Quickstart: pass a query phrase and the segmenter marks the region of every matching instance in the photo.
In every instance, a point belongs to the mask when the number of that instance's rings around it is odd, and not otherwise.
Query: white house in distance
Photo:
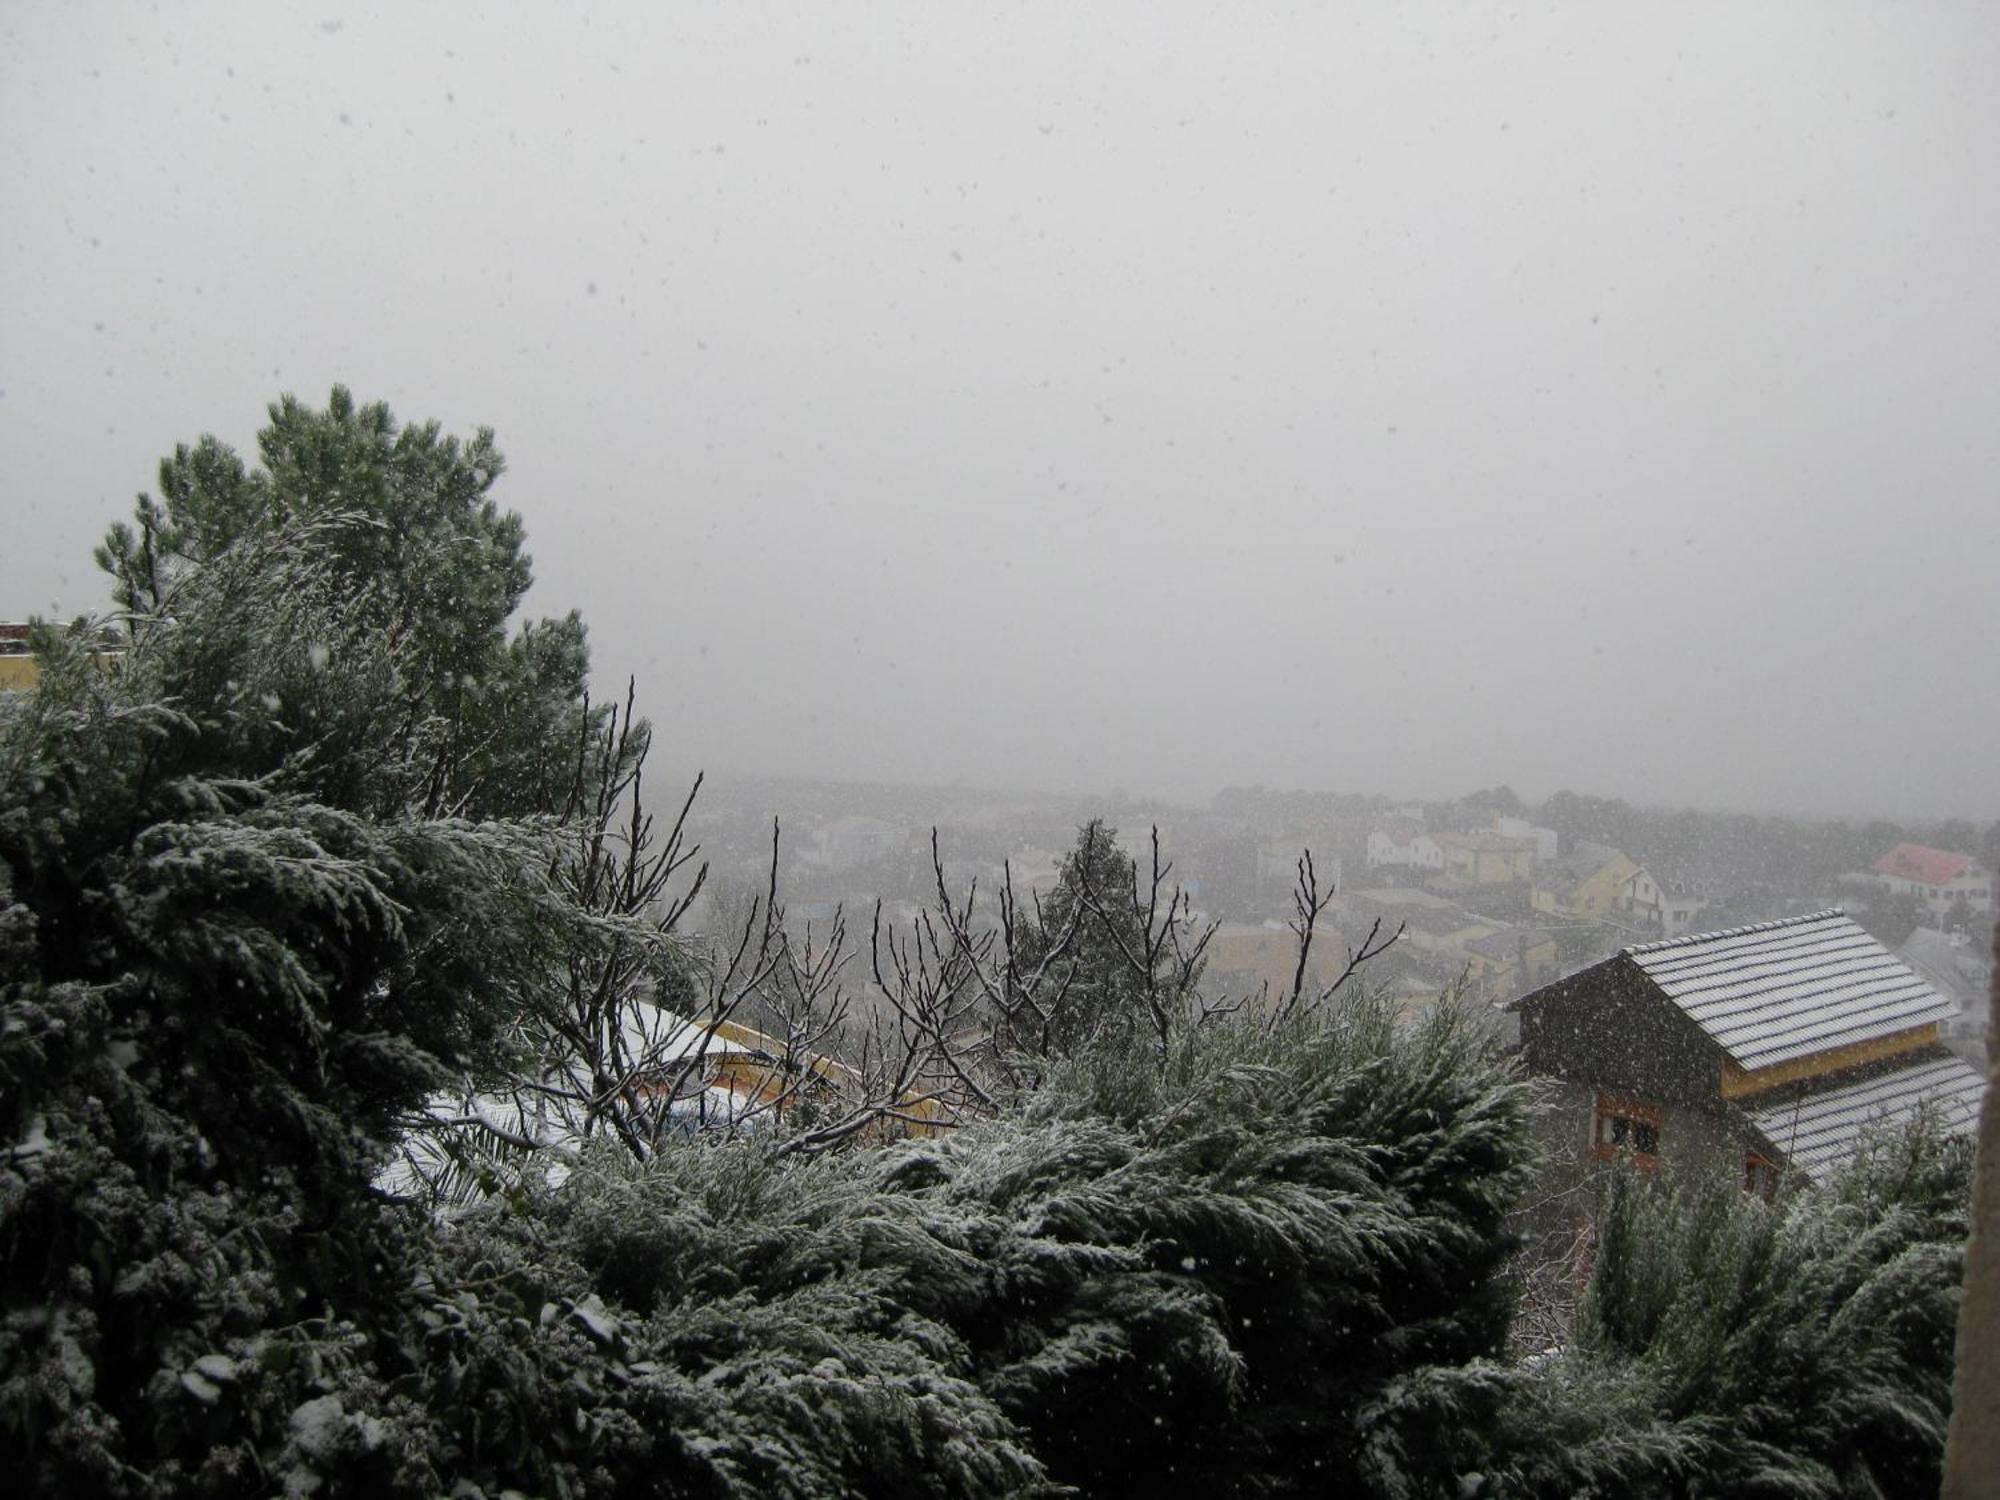
[[[1393,822],[1370,832],[1367,842],[1367,863],[1372,868],[1391,866],[1440,871],[1444,868],[1445,857],[1442,845],[1422,828],[1408,822]]]
[[[1707,904],[1700,898],[1675,891],[1661,883],[1646,868],[1642,867],[1625,880],[1619,891],[1618,906],[1621,912],[1635,919],[1661,938],[1678,937],[1691,931],[1695,917]]]
[[[1527,840],[1534,844],[1537,865],[1551,863],[1558,857],[1559,837],[1557,831],[1536,825],[1523,818],[1501,815],[1495,818],[1493,831],[1506,838]]]
[[[1893,894],[1911,894],[1923,902],[1933,921],[1928,925],[1939,926],[1956,902],[1962,899],[1974,914],[1992,915],[1994,875],[1977,864],[1969,855],[1905,843],[1896,846],[1875,863],[1874,872],[1879,882]]]

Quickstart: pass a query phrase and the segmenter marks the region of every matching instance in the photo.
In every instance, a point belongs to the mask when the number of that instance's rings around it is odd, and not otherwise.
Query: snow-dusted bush
[[[1780,1496],[1812,1499],[1937,1494],[1950,1404],[1954,1340],[1968,1209],[1970,1145],[1919,1124],[1885,1136],[1833,1183],[1766,1202],[1725,1184],[1691,1195],[1662,1194],[1621,1176],[1611,1192],[1576,1340],[1520,1386],[1497,1431],[1498,1460],[1482,1493],[1498,1496]]]
[[[1462,1432],[1495,1402],[1507,1309],[1499,1271],[1510,1245],[1501,1222],[1525,1152],[1519,1087],[1449,1013],[1406,1036],[1370,1005],[1269,1030],[1239,1019],[1181,1037],[1162,1073],[1145,1043],[1087,1048],[1002,1116],[941,1137],[828,1161],[784,1160],[757,1143],[690,1144],[643,1164],[596,1156],[531,1217],[496,1221],[496,1230],[579,1267],[616,1326],[618,1346],[656,1385],[728,1396],[704,1411],[683,1403],[678,1441],[731,1493],[922,1494],[1012,1492],[1045,1478],[1093,1493],[1421,1492],[1458,1472]]]

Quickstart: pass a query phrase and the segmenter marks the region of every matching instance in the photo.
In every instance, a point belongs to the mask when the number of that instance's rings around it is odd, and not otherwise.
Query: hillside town
[[[1144,798],[995,794],[965,789],[716,780],[707,785],[691,826],[714,864],[717,898],[762,886],[778,830],[778,883],[795,923],[872,910],[879,900],[890,918],[908,920],[937,895],[930,846],[934,829],[947,889],[995,892],[1007,881],[1025,898],[1054,887],[1061,858],[1085,820],[1102,815],[1135,850],[1155,828],[1194,920],[1217,926],[1206,974],[1216,990],[1250,987],[1286,968],[1293,947],[1291,895],[1301,854],[1311,853],[1320,881],[1336,891],[1318,921],[1331,949],[1353,948],[1377,924],[1403,935],[1368,968],[1371,980],[1417,1008],[1457,985],[1495,1008],[1634,945],[1842,908],[1953,1003],[1943,1034],[1971,1058],[1983,1045],[1978,1009],[1984,1000],[2000,825],[1982,831],[1968,822],[1911,830],[1889,822],[1646,810],[1563,793],[1545,803],[1542,814],[1488,811],[1488,804],[1522,805],[1506,788],[1453,803],[1393,802],[1381,796],[1224,791],[1203,808]],[[1918,833],[1961,841],[1958,851],[1917,842]],[[1594,835],[1615,830],[1630,848]]]
[[[1298,969],[1300,935],[1291,901],[1303,857],[1328,893],[1313,919],[1307,978],[1331,984],[1357,950],[1367,952],[1365,982],[1414,1019],[1456,994],[1486,1012],[1532,1073],[1590,1093],[1588,1154],[1663,1134],[1663,1112],[1760,1097],[1746,1136],[1744,1182],[1768,1184],[1794,1157],[1821,1171],[1877,1117],[1902,1117],[1932,1099],[1958,1130],[1975,1119],[1987,1054],[1982,1006],[1990,980],[1996,877],[1980,855],[1899,838],[1864,864],[1829,871],[1828,846],[1862,851],[1894,827],[1780,820],[1820,862],[1788,872],[1727,841],[1749,830],[1723,815],[1659,814],[1562,794],[1535,809],[1500,787],[1451,804],[1229,790],[1201,809],[1121,796],[1106,799],[1129,846],[1149,832],[1169,854],[1168,878],[1187,900],[1181,921],[1206,933],[1201,986],[1214,997],[1281,993]],[[1055,891],[1074,831],[1099,804],[1083,798],[950,789],[717,780],[694,806],[688,827],[712,873],[687,925],[720,934],[774,877],[788,924],[802,937],[850,918],[910,927],[943,900],[1002,890],[1031,905]],[[1786,1067],[1769,1082],[1720,1032],[1722,1082],[1694,1088],[1666,1062],[1681,1041],[1649,1016],[1673,1009],[1656,998],[1625,1018],[1620,1001],[1587,999],[1620,974],[1706,961],[1709,987],[1747,984],[1733,1010],[1787,1035]],[[731,1022],[704,1045],[714,1056],[686,1080],[692,1107],[730,1110],[783,1096],[784,1045]],[[26,623],[0,622],[0,692],[31,689],[37,675]],[[1826,999],[1832,1012],[1775,1013],[1752,978],[1782,973],[1787,1001]],[[1842,1121],[1838,1146],[1821,1134],[1802,1155],[1790,1135],[1808,1115]],[[1688,1158],[1711,1168],[1723,1127],[1703,1126]],[[1961,824],[1931,831],[1992,849],[2000,833]],[[1598,1025],[1619,1039],[1620,1067],[1591,1060]],[[1624,822],[1636,853],[1579,832]],[[1791,1110],[1785,1147],[1770,1139],[1774,1101]],[[105,632],[92,643],[100,663],[116,663],[119,639]],[[854,1075],[847,1063],[815,1057],[819,1078]],[[1794,1086],[1817,1080],[1810,1109]]]
[[[1213,996],[1281,994],[1294,977],[1300,936],[1290,899],[1302,850],[1333,893],[1314,920],[1308,979],[1330,984],[1357,949],[1367,947],[1366,982],[1416,1019],[1450,993],[1467,997],[1562,1102],[1547,1119],[1558,1199],[1576,1186],[1562,1174],[1617,1160],[1711,1176],[1720,1161],[1749,1189],[1769,1192],[1787,1170],[1818,1178],[1851,1157],[1868,1131],[1929,1111],[1955,1133],[1972,1129],[1984,1087],[1995,878],[1979,856],[1892,837],[1905,829],[1782,820],[1817,863],[1792,875],[1726,840],[1729,817],[1624,811],[1636,852],[1575,832],[1580,798],[1550,800],[1567,833],[1521,811],[1468,816],[1468,805],[1227,792],[1204,810],[1129,799],[1115,809],[1124,840],[1157,828],[1193,925],[1211,928],[1201,985]],[[745,889],[768,872],[774,811],[781,829],[776,868],[792,923],[825,927],[844,909],[910,924],[946,892],[1014,890],[1026,901],[1045,896],[1059,883],[1064,845],[1091,805],[1080,799],[984,796],[967,790],[765,784],[735,800],[724,787],[695,822],[726,889]],[[1675,989],[1649,978],[1628,1004],[1626,976],[1695,975]],[[1928,830],[1971,843],[1982,835],[1963,824]],[[1706,839],[1677,845],[1665,834],[1706,825]],[[1744,1042],[1766,1034],[1782,1039],[1776,1052]],[[1517,804],[1505,790],[1468,800]]]

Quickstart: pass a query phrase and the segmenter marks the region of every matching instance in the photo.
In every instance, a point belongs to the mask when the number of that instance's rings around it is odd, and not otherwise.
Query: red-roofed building
[[[1913,895],[1924,903],[1935,925],[1940,924],[1955,903],[1962,899],[1974,913],[1992,914],[1994,875],[1980,866],[1969,855],[1906,843],[1896,846],[1875,863],[1875,875],[1892,893]]]

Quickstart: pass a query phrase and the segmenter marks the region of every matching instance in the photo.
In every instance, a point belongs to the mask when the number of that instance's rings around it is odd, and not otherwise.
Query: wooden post
[[[1988,1088],[1983,1102],[1972,1194],[1971,1228],[1957,1328],[1953,1402],[1945,1458],[1942,1500],[1991,1500],[2000,1493],[2000,925],[1996,925],[1987,1044]]]

